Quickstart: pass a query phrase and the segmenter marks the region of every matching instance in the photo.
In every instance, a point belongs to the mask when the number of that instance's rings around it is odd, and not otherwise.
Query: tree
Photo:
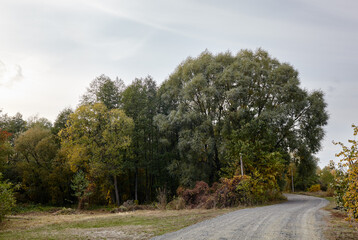
[[[52,131],[55,135],[58,135],[59,131],[64,128],[65,128],[68,120],[69,120],[69,116],[73,113],[73,110],[70,108],[65,108],[59,113],[55,121],[53,126]]]
[[[1,171],[3,167],[8,160],[8,157],[12,151],[12,148],[8,139],[11,135],[11,134],[4,130],[0,129],[0,172],[3,172]]]
[[[160,99],[164,107],[160,108],[161,112],[156,118],[161,129],[165,128],[174,133],[173,141],[180,155],[173,160],[170,168],[181,180],[182,185],[189,184],[198,180],[204,180],[210,183],[217,180],[220,174],[232,176],[239,165],[240,152],[243,156],[246,174],[252,174],[256,171],[269,177],[274,178],[273,182],[279,182],[282,177],[283,165],[288,165],[291,155],[296,155],[295,160],[302,178],[306,177],[306,172],[300,171],[308,166],[314,166],[315,161],[312,155],[320,149],[320,143],[324,134],[323,127],[327,122],[328,117],[322,91],[314,91],[310,93],[299,87],[298,72],[290,65],[271,58],[267,52],[259,49],[255,52],[243,49],[235,56],[228,52],[214,55],[207,51],[195,58],[189,58],[179,65],[175,71],[162,85],[159,90],[161,94]]]
[[[79,170],[74,176],[71,186],[72,190],[76,193],[73,194],[78,198],[78,209],[82,209],[84,200],[92,194],[92,193],[89,189],[90,182],[87,180],[85,175],[83,171]]]
[[[89,87],[86,92],[81,98],[81,105],[90,105],[96,103],[103,103],[108,109],[112,109],[119,108],[119,105],[121,97],[121,93],[124,89],[124,85],[123,81],[117,78],[117,79],[113,81],[108,77],[104,75],[100,75],[100,76],[96,78],[91,82]]]
[[[52,134],[51,134],[50,130],[36,126],[31,128],[24,133],[19,136],[15,143],[15,150],[23,155],[23,156],[28,163],[32,162],[36,164],[36,166],[42,168],[49,169],[51,164],[51,160],[55,158],[57,152],[57,148]]]
[[[327,166],[325,166],[321,171],[320,169],[318,173],[319,177],[319,182],[323,191],[327,191],[330,189],[332,189],[332,185],[334,184],[335,178],[335,170],[333,161],[331,159],[331,163]]]
[[[54,137],[49,129],[46,129],[35,124],[36,125],[20,135],[15,141],[15,150],[19,155],[15,162],[14,169],[21,182],[22,191],[24,191],[24,197],[25,199],[37,202],[46,203],[50,201],[52,193],[50,192],[51,184],[56,184],[60,185],[60,182],[55,182],[50,181],[50,177],[53,172],[53,164],[58,152],[58,147],[55,141]]]
[[[358,141],[354,139],[355,140],[348,140],[350,146],[345,146],[341,141],[334,144],[342,146],[342,151],[335,155],[341,158],[342,165],[347,169],[347,173],[343,175],[342,181],[346,183],[343,195],[343,201],[345,209],[347,209],[349,219],[358,221],[358,191],[357,193],[358,185]],[[354,131],[353,135],[356,136],[358,135],[358,125],[352,125]]]
[[[52,122],[47,119],[43,117],[40,117],[37,115],[30,117],[27,122],[27,129],[32,128],[37,126],[46,129],[51,129],[52,127]]]
[[[159,91],[163,94],[160,96],[161,102],[164,106],[160,108],[160,114],[156,118],[161,130],[164,127],[171,126],[172,137],[180,155],[180,160],[176,156],[176,160],[172,162],[170,169],[180,176],[182,184],[186,185],[191,184],[197,180],[204,180],[211,183],[218,179],[218,174],[221,168],[220,153],[219,148],[222,137],[221,133],[222,127],[224,99],[224,90],[221,83],[223,66],[227,65],[231,61],[229,54],[223,54],[214,60],[213,56],[208,52],[204,52],[196,59],[189,58],[179,66],[166,82],[164,82]]]
[[[135,159],[128,159],[128,169],[134,169],[135,175],[135,184],[134,196],[135,200],[138,200],[138,180],[139,168],[145,169],[146,197],[148,201],[153,185],[151,176],[158,176],[157,172],[159,167],[157,163],[158,159],[155,157],[156,147],[157,130],[153,119],[157,112],[156,93],[157,89],[155,83],[151,77],[148,77],[144,79],[136,79],[123,91],[121,104],[127,115],[133,119],[134,123],[134,128],[132,138],[133,155]]]
[[[3,219],[6,214],[8,214],[15,205],[16,204],[16,200],[13,193],[14,189],[13,185],[7,181],[3,181],[2,178],[2,173],[0,173],[0,221],[1,223]]]
[[[122,110],[114,109],[108,110],[104,104],[100,103],[96,103],[93,105],[83,105],[77,108],[76,110],[70,117],[67,128],[60,131],[59,135],[61,136],[62,146],[67,152],[70,165],[73,171],[81,170],[88,174],[93,178],[106,177],[107,174],[113,178],[113,185],[115,189],[115,196],[117,205],[119,205],[119,198],[117,176],[121,173],[123,165],[123,160],[126,155],[130,154],[131,136],[134,125],[132,119],[126,116]]]
[[[18,135],[27,130],[27,124],[20,113],[18,113],[11,117],[6,114],[0,116],[0,129],[2,129],[10,133],[11,133],[11,135],[9,139],[10,142],[13,146],[14,140],[14,139],[18,137]]]
[[[2,140],[4,140],[4,133],[6,136],[6,140],[2,142],[2,146],[0,150],[0,170],[3,174],[4,178],[14,180],[18,177],[14,170],[15,169],[14,165],[19,156],[17,152],[13,150],[15,139],[22,133],[27,130],[27,123],[23,119],[21,114],[18,113],[14,116],[9,116],[6,114],[0,115],[0,132],[2,132]]]

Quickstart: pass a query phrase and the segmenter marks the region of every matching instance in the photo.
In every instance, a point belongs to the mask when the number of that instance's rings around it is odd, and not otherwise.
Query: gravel
[[[236,211],[208,220],[199,223],[185,228],[175,232],[152,238],[152,240],[157,240],[164,239],[168,240],[173,239],[193,239],[197,240],[206,239],[231,240],[236,239],[302,239],[307,240],[324,239],[323,234],[324,224],[323,217],[327,212],[320,209],[328,204],[327,200],[315,197],[302,195],[286,194],[288,201],[283,203],[269,206],[244,209]]]

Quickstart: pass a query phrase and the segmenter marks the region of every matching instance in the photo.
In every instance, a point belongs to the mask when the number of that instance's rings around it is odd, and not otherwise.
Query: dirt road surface
[[[327,212],[320,209],[329,203],[327,200],[310,196],[287,194],[288,201],[283,203],[269,206],[252,208],[240,210],[223,215],[188,227],[175,232],[152,238],[152,240],[172,240],[180,239],[187,240],[191,239],[195,240],[208,239],[226,240],[243,239],[298,239],[307,240],[324,239],[323,235],[324,225],[323,217]]]

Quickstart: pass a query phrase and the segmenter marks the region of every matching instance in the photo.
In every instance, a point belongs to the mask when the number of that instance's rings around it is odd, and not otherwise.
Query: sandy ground
[[[246,209],[236,211],[196,224],[173,233],[166,234],[158,237],[152,238],[152,240],[159,240],[166,239],[170,240],[179,239],[194,239],[198,240],[205,239],[218,239],[223,240],[246,239],[300,239],[305,240],[324,239],[322,231],[325,224],[322,217],[329,213],[320,209],[329,203],[327,200],[310,196],[287,194],[288,201],[283,203],[269,206]]]

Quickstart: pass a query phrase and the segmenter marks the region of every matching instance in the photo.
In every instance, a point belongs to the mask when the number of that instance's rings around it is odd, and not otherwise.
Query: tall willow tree
[[[245,50],[241,51],[235,56],[228,52],[214,55],[207,51],[195,58],[189,58],[179,65],[175,71],[162,85],[159,90],[160,108],[156,120],[164,140],[177,149],[172,151],[174,157],[169,168],[172,173],[178,177],[182,185],[189,185],[198,180],[205,180],[211,183],[218,180],[220,174],[233,175],[239,164],[240,153],[243,155],[246,174],[265,174],[276,183],[283,172],[283,166],[293,159],[302,168],[312,165],[313,159],[312,155],[320,149],[320,142],[324,136],[323,127],[327,121],[326,105],[323,98],[323,93],[319,91],[308,92],[301,88],[297,71],[290,65],[271,58],[267,52],[260,49],[255,52]],[[300,171],[303,177],[311,172]]]

